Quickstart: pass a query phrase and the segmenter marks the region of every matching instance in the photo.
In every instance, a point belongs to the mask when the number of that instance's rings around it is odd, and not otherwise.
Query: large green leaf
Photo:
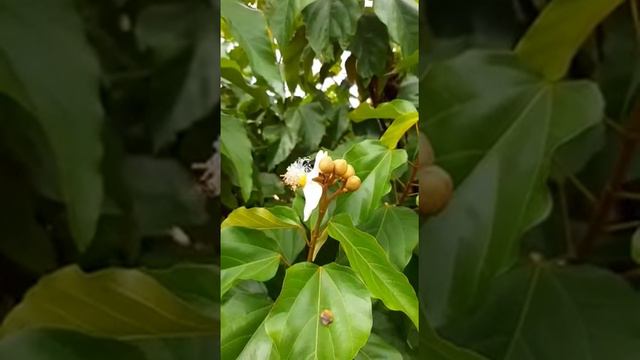
[[[271,339],[267,333],[265,327],[265,323],[264,321],[249,340],[240,354],[238,355],[237,360],[279,360],[279,356]]]
[[[403,149],[391,150],[376,140],[366,140],[355,145],[345,154],[345,159],[354,167],[356,174],[363,180],[360,187],[357,191],[338,197],[335,213],[347,212],[357,225],[367,220],[376,209],[380,207],[382,198],[391,191],[390,179],[393,171],[407,162],[407,152]]]
[[[209,219],[206,209],[206,200],[204,195],[197,187],[192,175],[177,162],[169,159],[160,159],[142,156],[133,156],[126,159],[124,165],[124,177],[132,196],[134,212],[140,233],[144,235],[157,235],[165,233],[173,227],[178,226],[200,225]]]
[[[264,91],[264,89],[257,86],[250,85],[244,77],[242,70],[236,62],[227,58],[220,58],[220,74],[221,78],[228,81],[256,99],[263,107],[267,107],[269,103],[268,95]]]
[[[324,110],[320,103],[315,102],[308,104],[302,105],[287,113],[286,116],[290,116],[294,119],[286,119],[288,123],[293,122],[297,123],[299,128],[300,133],[301,145],[308,151],[316,151],[326,131],[326,124]]]
[[[268,35],[266,21],[261,11],[248,7],[238,0],[222,0],[221,5],[221,15],[227,22],[235,39],[246,53],[249,59],[249,61],[255,75],[265,80],[278,95],[284,96],[284,88],[282,78],[276,60],[271,41]]]
[[[516,57],[509,53],[469,52],[447,62],[434,65],[423,80],[424,111],[431,116],[425,127],[440,163],[452,176],[458,188],[444,212],[428,220],[422,231],[426,240],[421,247],[421,280],[425,288],[430,320],[437,328],[450,317],[460,316],[478,301],[493,277],[513,264],[517,257],[520,236],[547,215],[550,205],[546,183],[550,169],[550,160],[557,147],[600,121],[603,114],[603,101],[597,87],[587,81],[549,83],[535,74],[523,70]],[[488,91],[487,83],[493,84]]]
[[[0,335],[5,336],[23,329],[44,328],[56,328],[80,331],[92,335],[127,339],[163,336],[167,337],[186,336],[212,336],[218,334],[218,322],[216,318],[207,316],[176,296],[152,277],[137,270],[109,269],[90,274],[84,273],[76,266],[69,266],[43,278],[32,288],[28,291],[23,301],[7,315],[0,329]]]
[[[427,321],[425,317],[424,304],[421,302],[420,321],[422,329],[420,332],[420,351],[427,359],[456,360],[487,360],[487,359],[467,349],[462,348],[440,337]]]
[[[636,358],[636,350],[640,345],[640,311],[640,296],[622,279],[606,271],[588,266],[572,267],[560,267],[544,264],[520,267],[498,278],[491,290],[489,299],[475,316],[452,328],[447,332],[456,334],[455,339],[494,359],[547,359],[551,360],[572,359],[606,359],[629,360]]]
[[[372,333],[368,340],[367,344],[363,347],[355,358],[355,360],[402,360],[403,358],[402,354],[396,349],[392,346],[386,343],[382,337]]]
[[[7,94],[31,113],[43,129],[52,151],[51,160],[56,163],[60,192],[67,205],[70,228],[77,246],[81,251],[87,248],[95,232],[103,198],[103,185],[100,169],[102,153],[101,137],[103,113],[99,95],[99,66],[84,36],[84,28],[74,6],[74,1],[61,1],[7,0],[2,2],[0,16],[0,92]],[[42,63],[41,59],[46,59],[46,67]]]
[[[375,13],[387,27],[389,33],[395,42],[400,44],[402,52],[405,58],[413,54],[418,49],[419,31],[419,22],[418,5],[415,1],[409,0],[388,0],[386,1],[374,1],[373,6]]]
[[[322,267],[307,262],[294,265],[287,270],[281,293],[267,319],[266,329],[276,346],[281,359],[336,359],[351,360],[366,343],[372,327],[371,302],[368,291],[350,268],[333,263]]]
[[[238,227],[243,227],[261,230],[292,229],[302,227],[296,220],[297,216],[293,209],[284,207],[275,207],[270,209],[262,208],[248,208],[242,207],[232,211],[222,223],[222,228],[235,226]]]
[[[365,79],[370,79],[375,75],[379,76],[384,74],[388,57],[388,53],[391,51],[386,26],[373,14],[365,14],[360,17],[357,26],[357,31],[349,47],[352,52],[357,58],[356,66],[358,74]]]
[[[418,328],[418,301],[415,291],[404,274],[396,269],[389,260],[384,250],[374,237],[354,227],[347,215],[342,214],[334,217],[329,223],[328,227],[330,236],[339,241],[345,252],[351,266],[359,275],[371,293],[373,297],[378,298],[390,309],[404,312]]]
[[[241,280],[251,280],[264,281],[268,280],[274,276],[280,263],[284,259],[284,255],[277,241],[269,237],[263,232],[247,228],[233,227],[224,227],[221,232],[221,295],[224,295],[236,283]]]
[[[249,200],[253,187],[253,163],[251,151],[252,147],[245,128],[240,120],[231,116],[225,114],[221,114],[221,132],[220,141],[221,145],[220,150],[223,155],[230,161],[237,180],[240,185],[242,196],[245,201]]]
[[[298,18],[301,13],[301,10],[316,0],[268,0],[266,6],[265,14],[269,23],[272,32],[280,48],[287,48],[296,28]]]
[[[221,359],[236,359],[243,350],[247,343],[261,325],[271,308],[272,304],[272,300],[267,296],[260,294],[253,294],[237,293],[223,304],[221,310],[222,315],[221,322]]]
[[[306,26],[306,35],[310,45],[320,59],[324,62],[329,62],[333,60],[334,54],[334,49],[333,42],[336,40],[343,49],[347,47],[350,40],[356,31],[358,18],[360,17],[362,11],[360,5],[357,0],[325,0],[321,1],[316,1],[304,8],[302,12]]]
[[[515,51],[521,58],[523,62],[550,80],[558,80],[565,75],[575,54],[596,26],[619,5],[624,2],[621,0],[586,0],[582,1],[568,0],[554,0],[548,4],[517,45]],[[572,21],[566,21],[569,17]]]
[[[414,250],[418,244],[419,236],[418,214],[413,210],[408,208],[388,205],[384,205],[374,211],[368,221],[360,226],[362,230],[374,236],[386,252],[391,262],[397,269],[402,270],[409,262],[412,256]]]

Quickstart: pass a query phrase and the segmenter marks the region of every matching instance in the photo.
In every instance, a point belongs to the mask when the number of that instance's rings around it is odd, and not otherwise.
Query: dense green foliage
[[[203,359],[215,355],[219,332],[217,267],[214,263],[218,234],[216,202],[212,197],[213,144],[219,131],[218,122],[217,5],[206,1],[78,1],[0,0],[0,198],[0,265],[2,276],[0,295],[0,356],[4,359]]]
[[[497,1],[479,1],[460,17],[457,2],[432,0],[426,8],[430,36],[426,50],[428,58],[420,87],[421,108],[427,119],[423,126],[435,151],[435,164],[449,172],[456,188],[446,210],[425,220],[421,229],[420,288],[423,320],[421,330],[429,324],[435,331],[421,331],[423,354],[440,359],[636,359],[640,342],[640,296],[637,291],[637,243],[630,241],[638,223],[638,157],[634,148],[640,127],[639,78],[640,71],[638,5],[636,1],[609,0]]]
[[[221,250],[222,310],[222,359],[397,359],[418,357],[418,331],[417,264],[418,225],[416,183],[418,100],[418,4],[411,0],[373,1],[373,8],[358,0],[262,1],[248,5],[238,0],[221,1],[222,31],[221,77],[222,179],[221,199],[225,218],[222,225]],[[284,185],[280,175],[292,173],[289,166],[301,157],[307,157],[312,168],[316,153],[326,150],[333,159],[345,159],[361,180],[359,189],[342,194],[339,185],[327,186],[326,193],[341,194],[325,203],[322,199],[307,221],[302,211],[310,199],[310,177],[295,192]],[[323,182],[338,176],[337,170],[320,176]]]

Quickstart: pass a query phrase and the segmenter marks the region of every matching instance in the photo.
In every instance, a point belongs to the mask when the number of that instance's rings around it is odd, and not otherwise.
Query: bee
[[[334,320],[334,316],[331,310],[327,309],[324,309],[320,315],[320,319],[321,323],[325,326],[329,326],[333,321]]]

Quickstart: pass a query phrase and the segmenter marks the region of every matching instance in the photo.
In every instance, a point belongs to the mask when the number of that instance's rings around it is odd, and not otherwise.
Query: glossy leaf
[[[637,310],[640,303],[640,297],[624,280],[607,271],[588,266],[570,267],[559,267],[539,263],[538,265],[520,267],[498,278],[491,289],[488,301],[475,316],[456,327],[465,330],[456,330],[456,340],[471,347],[493,359],[610,359],[630,360],[635,358],[635,350],[640,344],[637,334],[640,329],[640,314]]]
[[[240,186],[243,199],[247,201],[251,194],[253,187],[253,180],[252,175],[253,173],[251,147],[251,143],[247,135],[246,130],[240,120],[231,116],[225,114],[221,114],[221,135],[220,140],[221,144],[220,151],[230,162]]]
[[[353,359],[361,347],[365,345],[372,326],[371,303],[368,291],[351,269],[334,263],[321,267],[307,262],[294,265],[287,270],[281,293],[267,319],[266,329],[276,346],[281,359]]]
[[[385,145],[390,149],[396,149],[398,142],[404,135],[408,131],[418,123],[419,116],[417,112],[405,114],[397,117],[387,129],[380,139],[380,142]]]
[[[419,27],[418,4],[410,0],[389,0],[387,1],[374,1],[373,6],[374,12],[378,17],[387,27],[390,35],[396,43],[400,44],[403,55],[405,58],[416,52],[418,48],[419,32]]]
[[[426,129],[440,164],[451,174],[457,186],[454,196],[444,212],[428,220],[423,229],[427,240],[421,247],[421,273],[427,274],[422,281],[426,289],[429,317],[435,327],[441,326],[449,317],[461,316],[477,301],[495,275],[505,270],[516,261],[520,236],[548,214],[550,204],[546,181],[549,175],[551,157],[559,146],[602,120],[603,104],[599,91],[592,83],[585,81],[550,83],[523,69],[514,56],[507,53],[483,52],[469,52],[448,62],[433,66],[424,81],[425,111],[431,114]],[[488,81],[492,84],[491,93],[485,91]],[[508,180],[509,186],[499,186]]]
[[[267,26],[265,18],[261,11],[248,7],[238,0],[221,0],[221,16],[226,19],[229,26],[234,37],[247,54],[252,69],[255,75],[265,80],[278,95],[284,96],[284,90],[282,78],[276,60],[271,41],[267,33]]]
[[[221,359],[236,359],[252,336],[260,326],[270,310],[273,302],[267,296],[258,294],[247,294],[239,293],[234,295],[222,305],[221,310],[223,315],[221,319]]]
[[[410,318],[414,325],[418,328],[418,301],[415,291],[404,274],[396,269],[389,260],[384,250],[378,243],[374,237],[354,227],[349,218],[345,214],[335,216],[329,223],[328,227],[330,236],[339,241],[345,252],[351,266],[361,278],[371,293],[373,297],[380,299],[389,309],[403,312]]]
[[[8,0],[3,2],[0,14],[0,80],[0,92],[12,98],[32,114],[43,130],[52,150],[51,158],[56,164],[60,192],[67,206],[69,226],[78,249],[82,251],[87,248],[95,232],[103,198],[103,184],[100,167],[103,150],[101,138],[103,114],[99,91],[100,83],[99,65],[85,38],[83,25],[72,1],[32,1]],[[26,61],[25,59],[47,59],[46,67],[39,61]],[[44,43],[33,39],[48,39]]]
[[[402,270],[409,262],[413,254],[413,250],[417,247],[419,238],[418,214],[413,210],[408,208],[388,205],[384,205],[376,210],[374,212],[367,222],[359,227],[364,231],[375,237],[387,254],[391,262],[397,269]]]
[[[519,55],[523,62],[539,73],[544,75],[546,79],[554,81],[564,77],[574,56],[583,43],[599,23],[619,5],[624,2],[620,0],[591,0],[578,2],[571,0],[555,0],[547,5],[516,46],[515,52]],[[571,21],[565,20],[571,17]]]
[[[388,57],[387,55],[390,51],[389,39],[386,26],[373,14],[365,14],[360,17],[357,26],[357,31],[349,47],[352,53],[357,59],[356,67],[359,75],[364,79],[370,79],[375,75],[379,76],[384,74]]]
[[[357,191],[338,197],[335,213],[348,213],[354,223],[359,224],[367,220],[376,209],[380,207],[382,198],[391,191],[390,179],[394,170],[407,162],[407,155],[405,150],[391,150],[377,141],[367,140],[355,145],[343,156],[354,168],[362,182],[360,187]]]
[[[380,104],[374,108],[368,102],[363,102],[355,109],[349,113],[349,119],[355,122],[358,122],[369,119],[381,118],[386,119],[394,119],[406,114],[416,113],[417,111],[414,105],[406,100],[396,99],[391,101]]]
[[[160,336],[173,337],[183,335],[217,335],[217,319],[204,315],[176,296],[151,277],[137,270],[109,269],[90,274],[84,273],[76,266],[69,266],[42,278],[35,286],[28,291],[22,302],[7,315],[0,329],[0,334],[4,336],[25,329],[32,329],[45,327],[80,331],[92,335],[127,339]]]
[[[224,227],[221,232],[221,295],[224,295],[236,283],[241,280],[251,280],[264,281],[268,280],[274,276],[283,257],[278,244],[274,239],[270,238],[263,232],[247,228],[231,227]]]
[[[222,228],[231,227],[243,227],[261,230],[288,229],[292,229],[299,228],[301,225],[294,220],[297,216],[293,209],[282,207],[275,207],[270,209],[262,208],[248,208],[242,207],[232,211],[222,223]]]
[[[265,329],[265,322],[263,322],[249,340],[244,348],[237,358],[237,360],[278,360],[280,359],[272,341]]]
[[[357,0],[324,0],[322,1],[316,1],[304,8],[302,12],[306,29],[306,35],[310,45],[320,59],[326,62],[333,60],[333,55],[334,51],[333,42],[337,41],[343,49],[346,48],[350,40],[356,32],[357,22],[362,10]]]

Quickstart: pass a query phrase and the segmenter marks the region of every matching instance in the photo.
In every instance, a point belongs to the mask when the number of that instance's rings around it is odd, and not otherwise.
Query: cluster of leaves
[[[411,0],[374,1],[371,8],[358,0],[277,0],[257,1],[223,0],[221,6],[221,129],[222,177],[221,200],[225,217],[221,232],[221,354],[223,359],[319,359],[412,358],[417,356],[418,300],[416,295],[418,224],[412,162],[417,152],[417,122],[418,2]],[[279,176],[295,158],[311,156],[323,147],[334,158],[345,158],[363,182],[357,191],[339,196],[331,205],[323,220],[316,209],[308,221],[302,221],[303,195],[284,188]],[[318,240],[312,263],[306,260],[308,242]],[[320,221],[317,240],[308,233]]]
[[[2,271],[0,349],[3,359],[203,359],[216,351],[219,328],[217,306],[219,295],[217,267],[214,263],[219,229],[216,223],[216,201],[207,197],[197,180],[203,175],[190,167],[208,161],[217,132],[219,85],[216,55],[218,49],[216,4],[208,1],[80,1],[0,0],[0,193],[4,203],[0,207],[0,266]]]
[[[420,273],[422,347],[426,354],[442,359],[635,359],[640,341],[640,296],[636,291],[638,267],[632,260],[631,235],[638,222],[638,160],[632,161],[635,131],[640,123],[638,104],[640,73],[638,5],[636,1],[608,0],[554,0],[549,2],[515,1],[517,7],[501,6],[512,1],[480,1],[457,22],[459,11],[454,2],[431,1],[427,13],[430,33],[428,63],[420,84],[421,108],[429,117],[423,127],[435,150],[436,163],[449,172],[455,184],[454,196],[445,211],[426,220],[421,230]]]

